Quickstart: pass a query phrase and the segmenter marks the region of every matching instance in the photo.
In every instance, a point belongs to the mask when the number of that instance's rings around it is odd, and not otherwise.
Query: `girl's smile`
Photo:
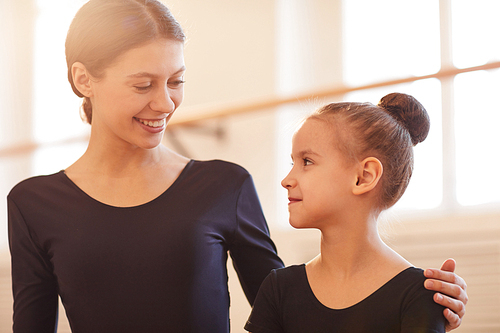
[[[300,202],[301,201],[302,201],[301,199],[289,197],[288,199],[289,201],[288,205],[289,205]]]
[[[308,119],[294,135],[292,143],[292,157],[293,165],[292,169],[282,182],[282,186],[288,190],[288,205],[290,217],[290,223],[293,227],[302,228],[319,227],[331,222],[332,218],[341,218],[339,212],[344,210],[347,203],[346,198],[349,198],[351,186],[355,178],[354,168],[347,164],[344,157],[335,147],[335,136],[331,134],[331,125],[323,121],[312,119]]]

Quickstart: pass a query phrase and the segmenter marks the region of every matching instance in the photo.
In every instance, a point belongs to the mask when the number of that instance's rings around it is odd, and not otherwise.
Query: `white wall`
[[[339,83],[342,77],[342,59],[340,49],[341,27],[341,0],[164,0],[186,30],[188,38],[185,51],[187,65],[185,99],[178,112],[200,105],[223,105],[229,102],[255,100],[277,94],[292,94]],[[199,127],[181,129],[173,131],[191,157],[198,159],[220,158],[238,163],[247,168],[253,175],[265,214],[270,224],[273,237],[286,264],[300,263],[308,260],[318,253],[318,233],[314,231],[296,231],[286,227],[286,214],[278,201],[284,196],[278,185],[286,170],[277,166],[284,160],[289,161],[289,147],[275,142],[289,143],[291,120],[286,115],[292,113],[297,116],[309,111],[323,100],[310,103],[281,108],[275,112],[265,111],[205,122]],[[424,217],[412,220],[398,219],[390,234],[390,242],[410,258],[415,258],[418,265],[438,265],[449,254],[459,256],[459,272],[471,283],[469,287],[476,300],[485,299],[485,303],[471,303],[469,327],[467,331],[467,316],[462,328],[456,332],[477,331],[483,309],[494,309],[493,304],[500,304],[498,289],[500,273],[489,277],[491,283],[479,289],[478,275],[490,268],[498,270],[499,255],[492,253],[492,260],[486,264],[477,266],[478,271],[474,272],[470,262],[481,262],[482,255],[470,260],[459,250],[469,236],[479,245],[482,239],[492,245],[499,238],[500,216],[496,213],[486,215],[480,211],[467,215],[445,215],[438,217]],[[0,5],[0,113],[0,147],[31,139],[30,121],[32,94],[31,40],[34,0],[1,0]],[[29,154],[0,158],[0,194],[4,199],[9,189],[18,181],[32,175]],[[231,315],[234,332],[240,332],[250,309],[232,271],[230,280],[232,303]],[[441,243],[446,244],[447,251],[440,252],[434,257],[423,260],[417,256],[424,249]],[[0,248],[6,250],[6,216],[5,205],[0,205]],[[174,141],[166,137],[165,144],[175,148]],[[211,131],[222,129],[223,136],[217,137]],[[491,292],[487,300],[478,294]],[[461,271],[461,261],[470,268]],[[277,14],[287,12],[286,19]]]

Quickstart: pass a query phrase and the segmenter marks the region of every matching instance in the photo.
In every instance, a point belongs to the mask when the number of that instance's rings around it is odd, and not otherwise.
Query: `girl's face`
[[[352,195],[352,185],[356,183],[356,177],[355,163],[347,163],[346,159],[335,146],[335,136],[332,132],[334,127],[325,121],[314,119],[307,119],[295,134],[292,141],[292,155],[293,167],[289,173],[282,181],[282,186],[288,190],[290,223],[294,228],[320,228],[325,225],[331,224],[332,220],[347,216],[346,212],[349,208],[349,199]]]
[[[90,83],[92,91],[91,101],[93,106],[92,123],[92,135],[96,134],[100,138],[108,145],[123,145],[150,149],[159,145],[168,122],[173,113],[183,100],[183,78],[185,70],[183,55],[183,43],[174,40],[160,39],[128,51],[118,57],[112,65],[105,70],[103,78],[97,79],[92,79]]]

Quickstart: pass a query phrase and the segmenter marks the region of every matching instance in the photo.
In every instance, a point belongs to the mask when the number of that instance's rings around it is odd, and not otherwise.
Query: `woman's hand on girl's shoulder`
[[[447,259],[443,264],[441,269],[426,269],[423,274],[428,278],[424,284],[426,288],[437,292],[434,296],[434,301],[448,308],[443,311],[444,315],[447,320],[446,331],[448,332],[460,326],[463,317],[465,313],[465,307],[468,301],[468,296],[466,291],[467,286],[463,278],[454,273],[455,269],[456,263],[453,259]]]

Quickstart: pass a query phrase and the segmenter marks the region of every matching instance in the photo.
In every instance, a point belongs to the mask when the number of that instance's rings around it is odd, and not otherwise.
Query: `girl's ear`
[[[353,189],[353,194],[358,195],[364,194],[369,192],[374,189],[380,180],[382,176],[383,172],[383,165],[377,158],[373,157],[369,157],[360,162],[358,171],[357,176],[357,181]]]
[[[86,68],[83,64],[79,62],[75,62],[71,67],[71,71],[74,85],[80,93],[86,97],[92,97],[93,93],[91,83],[90,76]]]

